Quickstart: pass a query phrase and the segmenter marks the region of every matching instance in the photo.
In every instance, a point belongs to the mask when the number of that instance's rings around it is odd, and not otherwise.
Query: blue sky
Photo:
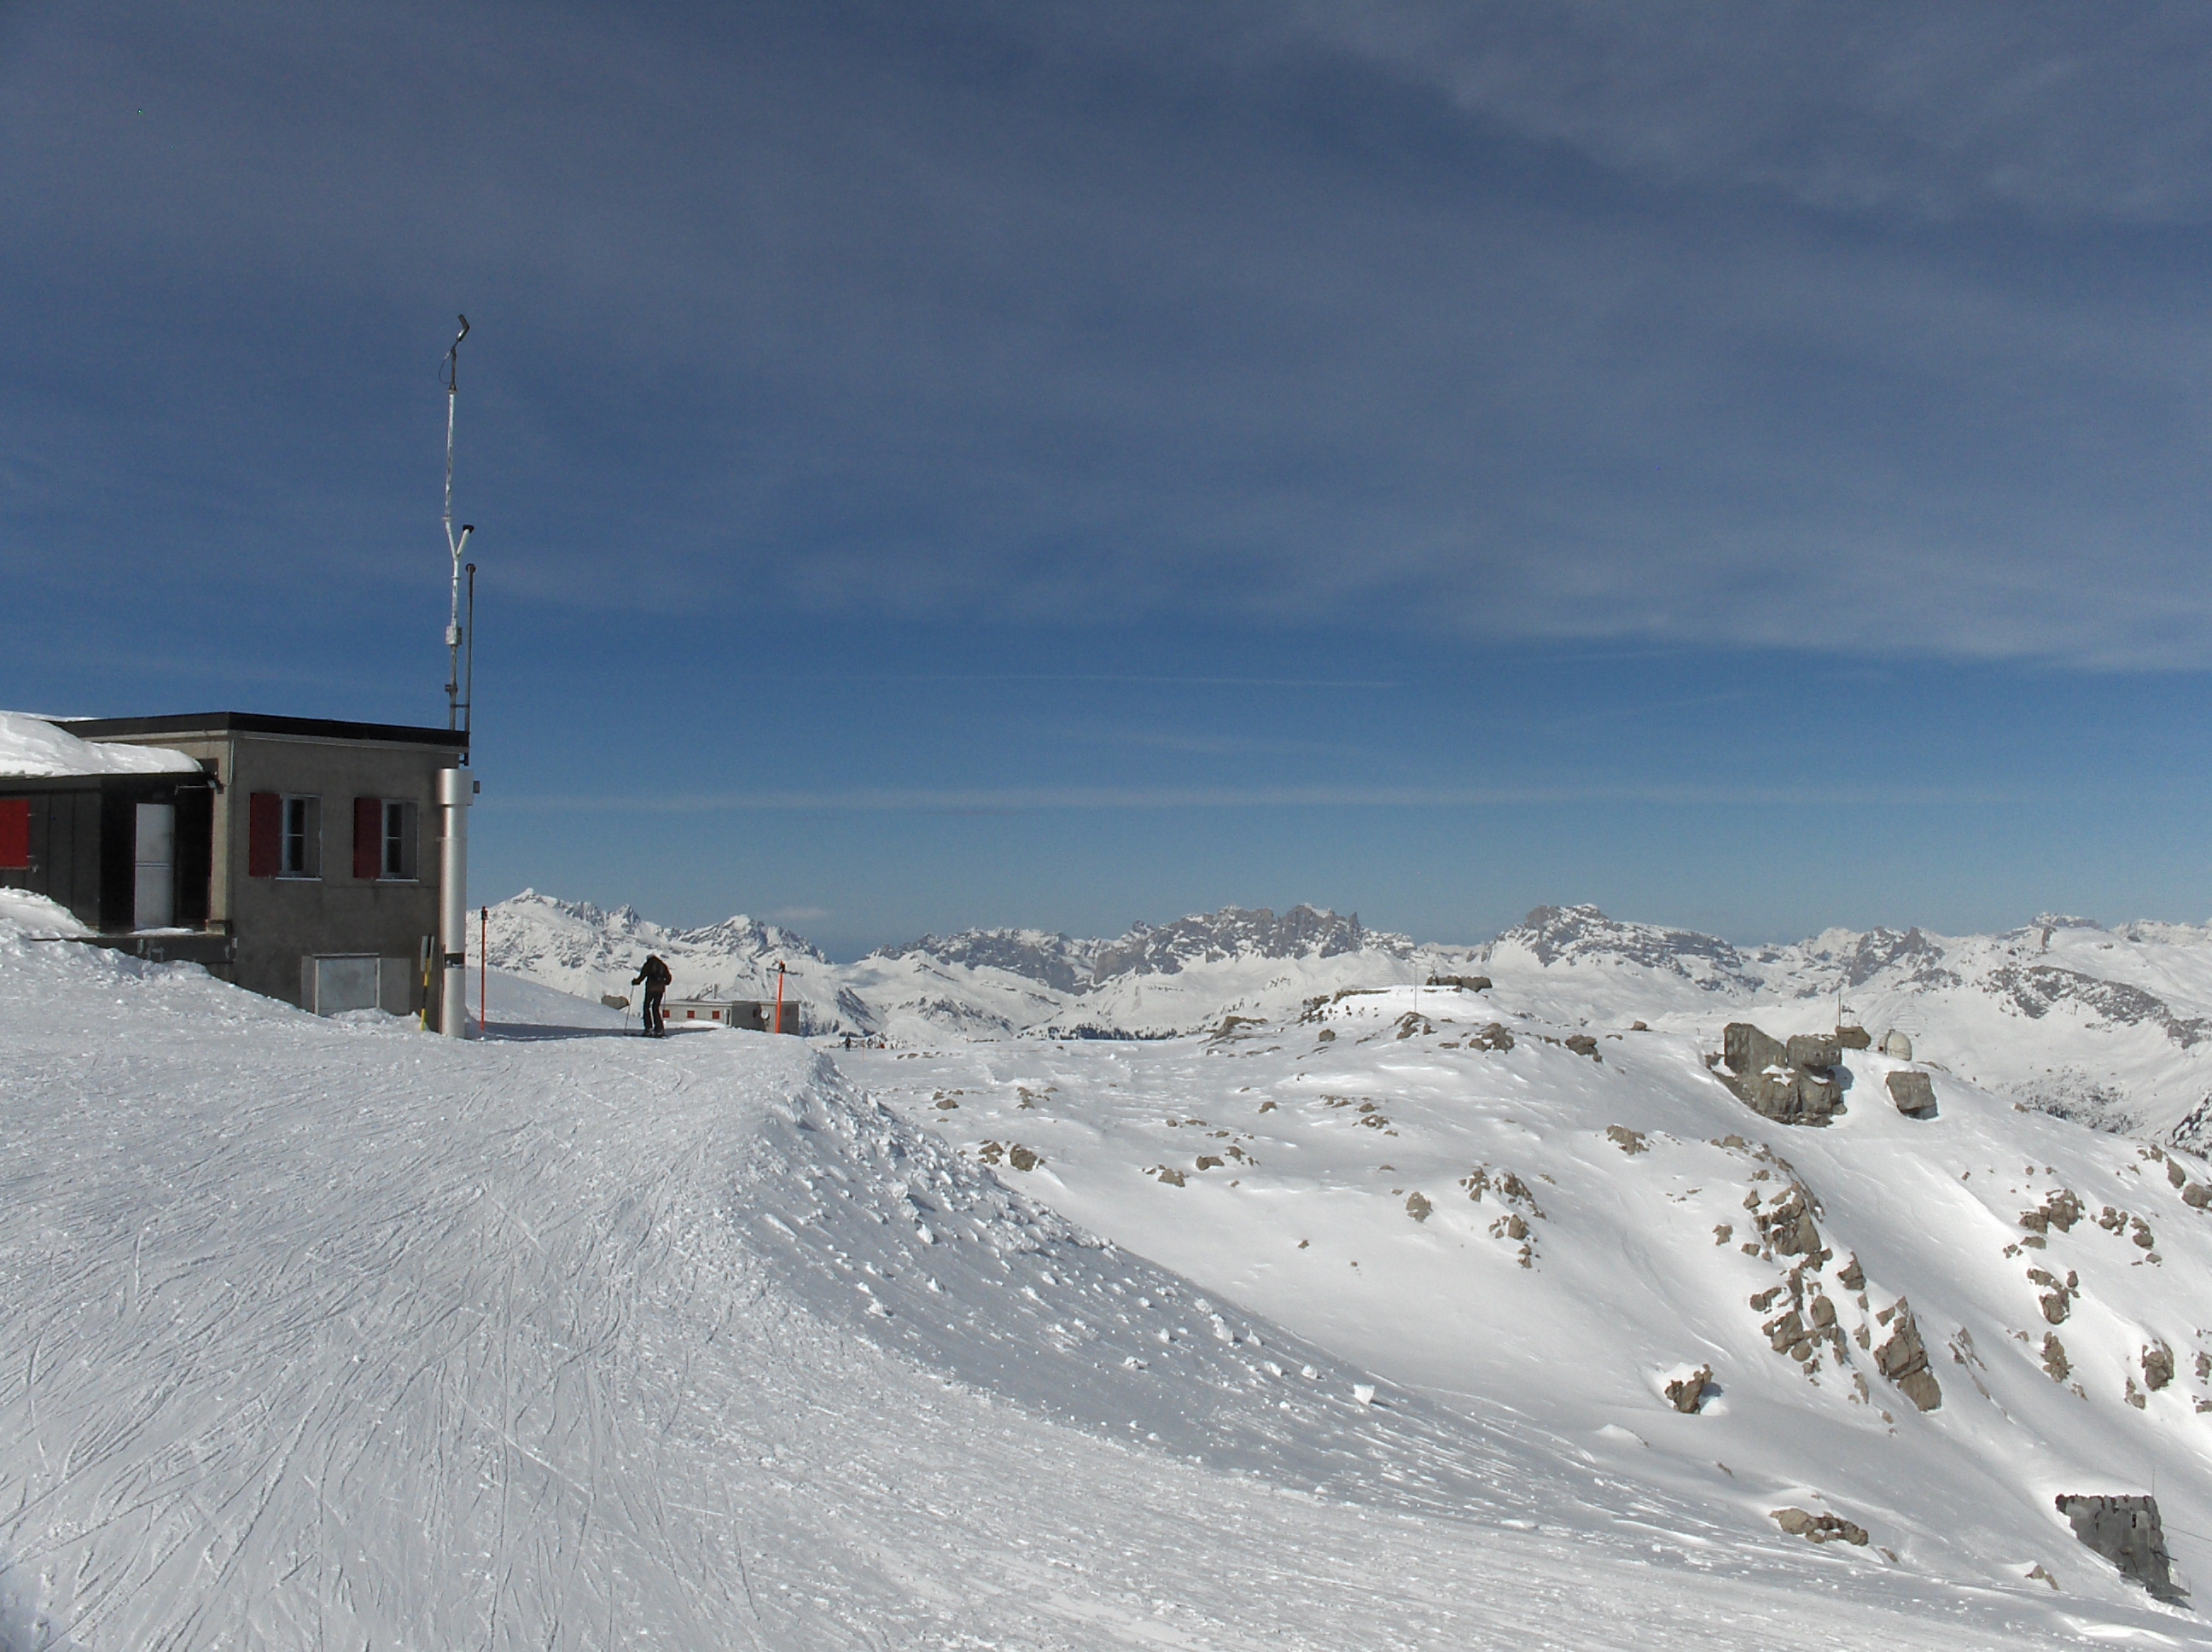
[[[480,527],[478,893],[535,885],[684,921],[776,913],[839,952],[979,922],[1106,932],[1217,904],[1328,903],[1429,939],[1478,939],[1545,900],[1765,939],[1843,923],[1990,928],[2046,911],[2203,919],[2206,675],[2210,15],[2196,7],[1345,4],[1000,5],[945,5],[0,9],[0,570],[11,596],[0,704],[103,714],[222,707],[431,722],[442,719],[440,353],[465,309],[458,509]]]

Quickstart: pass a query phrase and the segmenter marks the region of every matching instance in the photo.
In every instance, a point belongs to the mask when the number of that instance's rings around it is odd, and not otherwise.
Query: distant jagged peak
[[[1365,951],[1379,951],[1395,957],[1411,957],[1413,943],[1407,936],[1365,930],[1356,914],[1344,914],[1301,903],[1278,915],[1271,909],[1225,907],[1213,913],[1191,914],[1160,926],[1138,922],[1121,938],[1103,947],[1093,970],[1098,982],[1128,975],[1176,974],[1194,964],[1249,957],[1273,959],[1324,958]]]
[[[627,903],[615,909],[604,908],[589,901],[568,901],[527,887],[520,893],[495,904],[492,909],[520,917],[536,914],[550,914],[594,929],[623,932],[658,928],[644,920],[635,907]]]
[[[647,920],[629,903],[610,910],[588,901],[568,901],[532,890],[526,890],[490,908],[490,922],[506,936],[510,952],[520,946],[525,934],[589,932],[598,944],[609,948],[659,949],[719,955],[743,960],[785,956],[829,963],[829,958],[803,936],[741,914],[695,929],[673,929]]]
[[[2051,913],[2045,913],[2036,916],[2027,928],[2038,931],[2051,931],[2071,929],[2082,929],[2104,932],[2106,926],[2094,919]]]
[[[1072,938],[1063,932],[1026,928],[979,928],[946,936],[926,935],[918,940],[880,950],[875,956],[888,959],[924,955],[948,965],[1004,970],[1076,996],[1127,975],[1178,974],[1192,965],[1248,958],[1281,960],[1328,957],[1373,951],[1400,957],[1410,956],[1413,944],[1407,937],[1365,929],[1357,916],[1301,903],[1278,915],[1273,909],[1228,907],[1158,925],[1139,920],[1113,940]]]
[[[1752,985],[1756,981],[1746,956],[1730,942],[1699,932],[1613,920],[1594,904],[1538,907],[1495,939],[1488,951],[1494,961],[1499,952],[1523,951],[1547,969],[1559,964],[1625,964],[1669,973],[1706,986]]]
[[[805,958],[827,964],[831,960],[806,938],[774,924],[738,913],[713,924],[686,930],[665,932],[668,942],[700,951],[749,957],[768,955]]]
[[[947,965],[1000,969],[1065,993],[1079,993],[1091,986],[1093,963],[1104,942],[1075,939],[1063,933],[1030,928],[989,927],[964,930],[944,938],[929,933],[915,941],[879,950],[872,956],[890,959],[923,955]]]
[[[1924,986],[1955,984],[1958,975],[1943,966],[1948,950],[1942,938],[1932,937],[1916,926],[1901,932],[1881,926],[1856,935],[1854,944],[1842,957],[1844,984],[1855,987],[1866,984],[1887,970],[1916,984]]]

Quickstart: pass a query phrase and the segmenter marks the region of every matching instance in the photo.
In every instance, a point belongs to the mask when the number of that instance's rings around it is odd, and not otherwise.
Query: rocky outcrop
[[[1816,1544],[1838,1540],[1863,1546],[1869,1541],[1866,1530],[1856,1523],[1832,1514],[1817,1514],[1794,1507],[1771,1511],[1771,1516],[1786,1534],[1802,1536]]]
[[[2070,1269],[2063,1281],[2049,1270],[2030,1267],[2027,1275],[2031,1284],[2047,1293],[2040,1297],[2039,1304],[2045,1320],[2053,1326],[2064,1323],[2069,1315],[2071,1301],[2079,1295],[2078,1274]]]
[[[1488,991],[1492,986],[1492,979],[1486,975],[1431,975],[1427,980],[1426,985],[1432,987],[1455,987],[1471,992]]]
[[[995,1140],[985,1140],[977,1146],[975,1155],[982,1163],[995,1168],[1004,1163],[1018,1171],[1032,1171],[1044,1162],[1042,1155],[1018,1143],[1001,1143]]]
[[[1931,1079],[1928,1074],[1912,1070],[1889,1072],[1885,1080],[1886,1088],[1899,1112],[1917,1120],[1936,1117],[1937,1107]]]
[[[1824,1248],[1814,1220],[1817,1210],[1808,1188],[1795,1181],[1786,1185],[1771,1206],[1753,1206],[1752,1213],[1765,1245],[1778,1256],[1820,1257]]]
[[[1729,1069],[1740,1076],[1759,1072],[1769,1067],[1785,1065],[1786,1046],[1750,1023],[1729,1023],[1723,1029],[1723,1060]]]
[[[1926,1351],[1909,1303],[1901,1297],[1893,1306],[1876,1314],[1877,1321],[1892,1327],[1891,1335],[1875,1352],[1875,1362],[1882,1374],[1923,1412],[1940,1408],[1942,1399],[1940,1386],[1929,1368]]]
[[[1700,1410],[1707,1394],[1713,1385],[1713,1373],[1710,1365],[1705,1365],[1683,1377],[1667,1382],[1664,1389],[1665,1396],[1678,1412],[1692,1415]]]
[[[1494,1194],[1509,1206],[1505,1213],[1490,1224],[1490,1235],[1518,1246],[1516,1259],[1522,1268],[1533,1268],[1536,1255],[1536,1236],[1530,1222],[1543,1219],[1545,1215],[1528,1185],[1512,1172],[1480,1164],[1459,1182],[1474,1202],[1481,1203],[1486,1192]]]
[[[2063,1343],[2055,1332],[2045,1333],[2042,1349],[2043,1363],[2045,1372],[2054,1382],[2063,1384],[2070,1374],[2070,1362]]]
[[[2084,1208],[2078,1196],[2071,1189],[2062,1188],[2046,1197],[2045,1204],[2039,1209],[2023,1212],[2020,1218],[2021,1226],[2037,1235],[2045,1234],[2053,1228],[2064,1234],[2084,1215]]]
[[[2173,1583],[2156,1499],[2150,1496],[2078,1496],[2061,1494],[2055,1499],[2057,1510],[2067,1518],[2079,1540],[2116,1566],[2124,1576],[2143,1585],[2154,1598],[2173,1604],[2184,1603],[2188,1596]]]
[[[1786,1124],[1825,1125],[1841,1108],[1840,1049],[1833,1035],[1797,1035],[1784,1043],[1748,1023],[1731,1023],[1724,1029],[1722,1060],[1728,1072],[1717,1075],[1741,1100],[1764,1116]]]
[[[1793,1067],[1825,1070],[1834,1069],[1841,1061],[1841,1047],[1838,1039],[1831,1034],[1802,1034],[1791,1036],[1784,1044],[1784,1064]]]

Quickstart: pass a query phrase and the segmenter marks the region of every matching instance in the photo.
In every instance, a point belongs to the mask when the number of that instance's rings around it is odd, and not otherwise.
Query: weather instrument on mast
[[[453,489],[459,349],[471,330],[465,314],[459,316],[459,330],[441,363],[441,380],[447,392],[448,406],[443,523],[451,559],[452,574],[449,620],[445,636],[449,653],[448,682],[446,686],[449,702],[448,729],[463,728],[462,716],[469,708],[463,698],[460,653],[465,635],[461,613],[464,552],[474,526],[465,523],[457,539],[453,532]],[[468,566],[471,610],[466,635],[471,657],[470,681],[472,698],[473,610],[473,563]]]

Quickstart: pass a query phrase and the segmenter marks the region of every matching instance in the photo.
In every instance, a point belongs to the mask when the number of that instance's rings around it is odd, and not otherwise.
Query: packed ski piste
[[[1312,908],[1206,914],[1102,940],[980,930],[835,964],[796,936],[744,919],[690,932],[531,893],[490,908],[484,1036],[441,1040],[375,1010],[320,1018],[175,965],[82,945],[61,908],[0,894],[0,1648],[1286,1648],[2212,1645],[2196,1592],[2212,1586],[2212,931],[2049,917],[2000,937],[1836,933],[1764,949],[1548,908],[1484,946],[1424,947]],[[782,963],[792,999],[785,1036],[684,1019],[684,1003],[762,998]],[[667,1037],[647,1041],[623,998],[648,954],[669,967]]]

